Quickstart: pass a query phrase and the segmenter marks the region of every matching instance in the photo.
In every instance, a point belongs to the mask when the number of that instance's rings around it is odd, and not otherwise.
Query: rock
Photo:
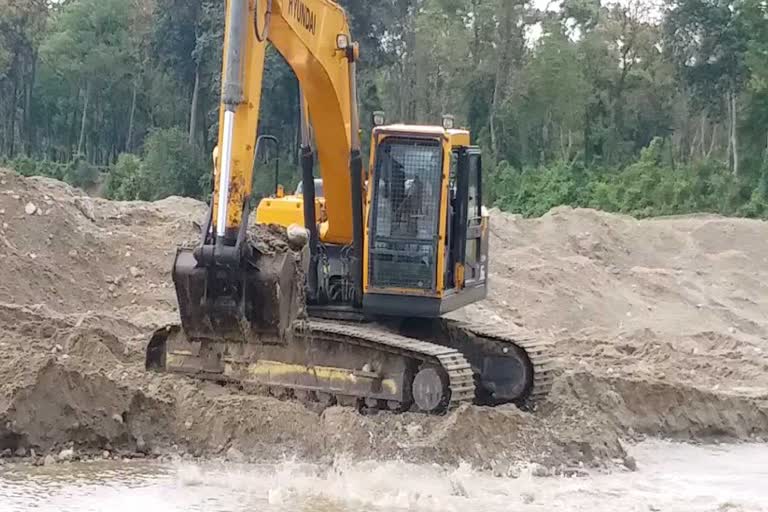
[[[245,457],[244,454],[234,447],[230,447],[227,451],[225,457],[227,461],[236,462],[240,463],[245,461]]]
[[[102,453],[102,458],[105,459],[109,459],[111,455],[109,451],[105,450]]]
[[[530,466],[531,474],[536,477],[545,477],[550,476],[550,471],[546,467],[538,463],[534,463]]]
[[[56,459],[51,454],[47,454],[43,460],[43,465],[46,466],[50,466],[55,464],[56,463]]]
[[[129,269],[130,274],[131,274],[134,278],[139,277],[144,274],[143,273],[140,269],[132,265]]]
[[[564,467],[558,472],[558,476],[569,477],[567,478],[582,477],[588,477],[589,473],[582,468],[574,467]]]
[[[13,452],[10,448],[7,448],[0,452],[0,456],[3,457],[9,457],[11,456]]]
[[[117,422],[122,424],[123,423],[123,419],[121,415],[116,413],[112,415],[112,419]],[[109,447],[108,449],[110,449]]]
[[[527,492],[523,492],[520,496],[524,504],[530,504],[534,502],[535,498],[533,494]]]
[[[113,293],[115,292],[117,287],[113,284],[110,284],[108,287],[108,291],[111,293]]]
[[[451,496],[457,496],[465,498],[470,497],[463,483],[457,480],[451,479],[450,483],[451,487]]]
[[[635,459],[635,458],[630,455],[628,455],[623,458],[623,463],[625,467],[631,471],[636,471],[637,469],[637,463]]]
[[[136,450],[139,452],[146,453],[147,447],[147,445],[145,441],[142,436],[139,436],[136,440]]]
[[[422,432],[422,426],[414,423],[406,426],[405,429],[408,435],[412,437],[416,437],[420,435]]]
[[[70,461],[74,458],[75,454],[74,449],[70,448],[66,448],[66,449],[61,450],[58,455],[58,460],[63,462],[66,461]]]
[[[74,249],[70,250],[69,253],[68,253],[70,257],[77,257],[78,253],[77,250]]]
[[[37,209],[36,205],[32,202],[28,202],[25,206],[25,213],[28,215],[33,215],[36,213]]]
[[[294,250],[297,250],[301,248],[306,245],[309,239],[309,231],[302,226],[295,224],[291,224],[287,229],[287,235],[289,243]]]
[[[14,455],[17,457],[25,457],[27,454],[27,450],[23,447],[19,447],[15,450]]]

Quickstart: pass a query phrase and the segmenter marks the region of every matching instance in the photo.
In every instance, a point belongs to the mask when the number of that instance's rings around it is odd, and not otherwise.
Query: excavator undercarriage
[[[146,363],[149,370],[161,370],[267,392],[278,397],[293,396],[307,401],[354,406],[362,410],[416,411],[439,414],[461,403],[496,405],[511,402],[528,409],[548,393],[551,386],[551,368],[547,344],[513,337],[502,329],[441,319],[437,330],[448,334],[448,338],[437,339],[431,334],[428,341],[399,334],[392,329],[375,323],[355,323],[313,319],[296,322],[288,338],[281,342],[243,343],[221,340],[190,341],[179,325],[158,330],[151,340]],[[466,357],[460,347],[472,354]]]

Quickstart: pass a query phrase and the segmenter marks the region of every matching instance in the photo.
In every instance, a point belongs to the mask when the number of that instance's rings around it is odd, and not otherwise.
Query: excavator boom
[[[336,3],[327,0],[229,0],[227,6],[223,67],[222,99],[219,122],[219,139],[220,163],[216,168],[213,202],[214,226],[218,232],[235,234],[241,224],[244,206],[251,193],[255,138],[258,127],[266,46],[268,42],[280,53],[296,75],[313,126],[318,161],[324,183],[328,221],[320,227],[320,238],[327,243],[351,243],[353,239],[353,206],[350,201],[350,173],[341,171],[349,169],[352,149],[359,151],[357,106],[353,98],[355,81],[353,75],[356,55],[345,13]],[[310,145],[305,135],[302,145],[306,148]]]

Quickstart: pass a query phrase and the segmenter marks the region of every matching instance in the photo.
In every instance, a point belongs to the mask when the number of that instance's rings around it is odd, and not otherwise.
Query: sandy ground
[[[517,462],[534,461],[554,470],[572,471],[580,465],[633,465],[622,444],[647,434],[694,440],[764,438],[768,427],[768,223],[700,216],[642,221],[588,210],[556,209],[539,219],[527,220],[497,212],[492,213],[492,291],[489,299],[458,314],[509,322],[557,341],[559,373],[550,399],[532,414],[506,406],[493,409],[467,406],[439,418],[415,414],[362,416],[349,409],[331,408],[317,414],[298,403],[250,395],[180,377],[144,373],[143,352],[151,330],[178,318],[169,274],[176,244],[194,237],[205,206],[195,200],[171,198],[155,203],[116,203],[89,197],[61,183],[41,178],[25,179],[0,170],[0,452],[8,456],[33,454],[42,463],[46,454],[74,453],[163,454],[177,452],[234,459],[271,459],[294,455],[317,461],[345,453],[363,457],[454,464],[465,461],[500,474],[512,472]]]

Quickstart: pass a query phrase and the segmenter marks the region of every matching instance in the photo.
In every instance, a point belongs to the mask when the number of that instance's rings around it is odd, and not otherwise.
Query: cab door
[[[469,148],[467,151],[468,155],[467,226],[466,254],[465,263],[465,286],[472,286],[486,280],[482,270],[483,266],[482,249],[483,222],[482,211],[482,168],[481,153],[479,148]]]
[[[452,251],[455,264],[455,280],[460,288],[485,284],[485,278],[483,250],[482,184],[482,168],[481,151],[477,146],[459,149],[456,182],[456,211],[454,219]]]

